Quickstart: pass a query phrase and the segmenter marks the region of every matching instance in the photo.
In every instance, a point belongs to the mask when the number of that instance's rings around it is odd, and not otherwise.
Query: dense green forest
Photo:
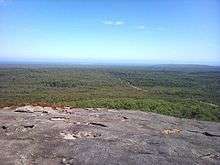
[[[118,109],[129,109],[153,112],[179,117],[213,121],[220,121],[220,68],[216,67],[183,65],[169,65],[147,66],[63,66],[31,65],[27,66],[17,65],[0,65],[0,106],[16,106],[30,104],[48,106],[62,106],[81,107],[85,108],[92,107],[102,107]]]

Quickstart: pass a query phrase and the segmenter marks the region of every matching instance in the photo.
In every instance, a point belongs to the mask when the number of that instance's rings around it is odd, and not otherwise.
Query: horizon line
[[[90,62],[92,61],[88,62],[82,61],[81,62],[77,61],[40,61],[26,61],[6,60],[4,61],[0,61],[0,65],[4,64],[11,65],[15,64],[26,65],[80,65],[84,66],[88,65],[95,66],[116,66],[145,66],[143,65],[152,66],[158,66],[156,65],[163,66],[201,66],[216,67],[220,67],[220,64],[210,64],[192,63],[164,63],[148,62],[150,63],[142,62],[121,62]]]

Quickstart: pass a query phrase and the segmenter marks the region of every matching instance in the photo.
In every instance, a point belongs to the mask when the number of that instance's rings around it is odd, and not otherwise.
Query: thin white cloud
[[[115,24],[117,26],[123,25],[125,23],[122,21],[116,21]]]
[[[138,25],[140,26],[135,27],[140,30],[144,30],[145,28],[145,26],[143,25]]]
[[[112,21],[103,21],[103,24],[108,25],[113,25],[115,23]]]
[[[166,28],[162,27],[151,27],[143,25],[139,25],[135,27],[136,29],[141,30],[148,31],[157,32],[161,31],[161,32],[166,30]]]
[[[125,25],[124,24],[124,22],[122,21],[115,21],[108,20],[101,22],[106,25],[117,26]]]

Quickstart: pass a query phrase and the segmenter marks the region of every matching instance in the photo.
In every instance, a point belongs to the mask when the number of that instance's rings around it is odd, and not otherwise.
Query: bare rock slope
[[[0,165],[19,164],[43,164],[47,165],[66,164],[87,164],[92,165],[98,164],[102,165],[107,164],[118,164],[125,165],[129,164],[133,165],[138,164],[176,164],[220,164],[220,123],[196,121],[194,120],[181,119],[150,113],[146,113],[138,111],[117,110],[103,109],[73,109],[67,108],[54,110],[48,107],[40,107],[27,106],[16,108],[6,108],[0,109]]]

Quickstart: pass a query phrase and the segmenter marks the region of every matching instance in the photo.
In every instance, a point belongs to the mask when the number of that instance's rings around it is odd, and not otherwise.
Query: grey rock
[[[138,111],[116,110],[111,110],[98,108],[78,109],[65,108],[62,110],[54,110],[48,107],[39,107],[25,106],[27,107],[9,108],[0,109],[0,164],[5,165],[14,164],[18,165],[22,164],[49,164],[53,165],[60,164],[79,165],[84,164],[93,165],[118,164],[122,165],[165,164],[220,164],[220,123],[208,122],[176,118],[152,113],[146,113]]]

